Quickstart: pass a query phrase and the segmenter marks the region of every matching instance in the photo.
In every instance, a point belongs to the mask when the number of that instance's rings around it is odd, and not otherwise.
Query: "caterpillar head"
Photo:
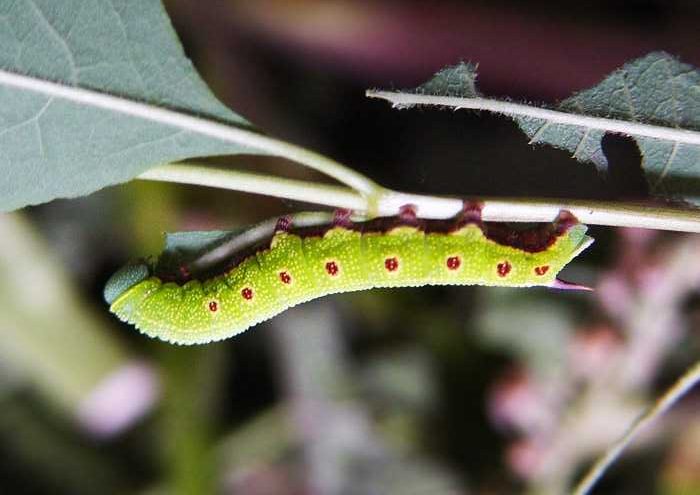
[[[135,285],[148,278],[151,274],[151,268],[144,260],[125,266],[112,275],[106,284],[103,292],[103,296],[106,302],[111,305],[120,295]]]

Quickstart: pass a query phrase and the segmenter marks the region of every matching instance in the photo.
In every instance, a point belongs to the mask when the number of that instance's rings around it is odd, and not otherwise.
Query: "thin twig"
[[[205,167],[194,165],[172,164],[153,168],[141,175],[141,179],[193,184],[267,195],[312,203],[335,208],[346,208],[368,216],[394,216],[403,205],[411,204],[416,207],[418,215],[423,218],[449,218],[460,212],[463,207],[463,199],[404,193],[380,188],[375,189],[373,197],[367,198],[348,188],[245,172]],[[653,204],[572,200],[495,198],[469,198],[481,201],[483,205],[482,213],[484,221],[523,222],[548,222],[555,218],[560,210],[569,210],[584,224],[632,227],[700,233],[700,211]]]
[[[700,362],[697,362],[661,397],[657,401],[652,408],[638,418],[621,438],[612,445],[608,449],[595,463],[576,487],[573,493],[575,495],[586,495],[607,469],[620,455],[625,448],[654,420],[665,412],[697,383],[700,382]]]
[[[397,92],[367,90],[366,97],[384,99],[399,107],[407,107],[415,105],[430,105],[450,107],[456,109],[470,109],[485,110],[502,114],[523,116],[544,119],[552,123],[566,124],[618,133],[648,137],[695,145],[700,145],[700,133],[695,131],[605,118],[595,117],[559,111],[494,99],[440,96]]]

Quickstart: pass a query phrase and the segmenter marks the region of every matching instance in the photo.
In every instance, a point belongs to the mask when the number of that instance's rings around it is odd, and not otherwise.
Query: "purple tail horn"
[[[594,288],[583,285],[577,284],[562,280],[557,278],[548,287],[561,290],[577,290],[590,291],[594,291]]]

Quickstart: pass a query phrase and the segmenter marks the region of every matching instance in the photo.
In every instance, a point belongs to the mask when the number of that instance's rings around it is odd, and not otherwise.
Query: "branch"
[[[574,491],[574,495],[586,495],[597,481],[601,478],[607,469],[620,455],[625,448],[654,420],[663,414],[695,385],[700,381],[700,362],[697,362],[661,397],[657,401],[654,406],[636,420],[630,427],[627,432],[604,453],[589,470],[583,479],[579,482]]]
[[[700,132],[626,121],[581,115],[498,100],[485,98],[477,98],[438,96],[398,92],[367,90],[366,97],[388,100],[394,107],[409,107],[415,105],[430,105],[451,107],[456,110],[463,109],[485,110],[508,115],[517,115],[543,119],[558,124],[566,124],[631,135],[636,135],[696,145],[700,145]]]
[[[371,217],[396,215],[402,205],[414,204],[421,218],[449,218],[462,211],[463,199],[404,193],[376,187],[372,195],[367,197],[347,188],[245,172],[205,167],[194,165],[170,164],[153,168],[141,175],[140,179],[201,185],[266,195],[317,204],[335,208],[346,208]],[[572,200],[493,198],[469,198],[481,201],[483,205],[482,216],[485,221],[518,222],[549,222],[562,210],[570,210],[583,224],[632,227],[700,233],[700,213],[696,210],[651,204]]]

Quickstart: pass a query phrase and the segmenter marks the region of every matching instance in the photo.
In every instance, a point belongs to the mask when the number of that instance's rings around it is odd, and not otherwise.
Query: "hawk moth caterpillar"
[[[594,241],[586,233],[587,227],[579,223],[571,213],[562,210],[553,223],[518,230],[501,223],[482,222],[480,204],[466,202],[462,212],[453,218],[445,220],[418,219],[412,206],[403,207],[397,216],[357,221],[348,212],[338,211],[328,223],[290,221],[287,217],[270,221],[250,230],[231,234],[214,249],[200,254],[189,264],[172,267],[162,257],[156,262],[142,261],[125,267],[113,275],[105,287],[105,298],[114,314],[122,320],[135,325],[144,334],[177,344],[197,344],[226,339],[297,304],[329,294],[383,287],[438,285],[476,285],[522,287],[541,286],[564,289],[587,289],[555,278],[560,270]],[[271,222],[276,225],[269,236]]]

